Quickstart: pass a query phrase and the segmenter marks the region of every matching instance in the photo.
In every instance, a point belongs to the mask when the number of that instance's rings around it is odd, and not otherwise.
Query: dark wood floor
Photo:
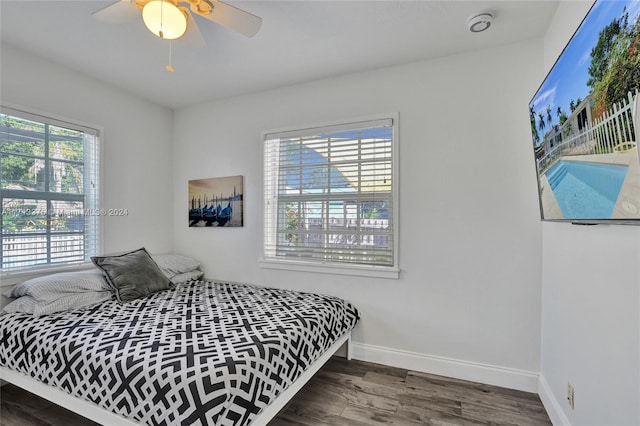
[[[333,357],[270,424],[270,426],[353,426],[376,425],[521,425],[525,426],[552,425],[537,395],[529,393],[394,368],[358,361],[347,361],[343,358]],[[4,385],[0,391],[0,426],[85,426],[96,424],[11,385]]]

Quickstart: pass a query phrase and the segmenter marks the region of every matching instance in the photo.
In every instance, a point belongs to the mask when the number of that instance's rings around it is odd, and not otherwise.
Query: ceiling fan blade
[[[181,8],[186,12],[187,18],[187,30],[185,34],[176,41],[178,41],[185,46],[191,48],[203,48],[206,46],[206,42],[193,16],[187,8]]]
[[[115,3],[97,11],[92,14],[95,18],[103,22],[111,24],[118,24],[130,21],[140,16],[139,10],[131,0],[120,0]]]
[[[208,14],[196,13],[205,18],[242,34],[248,37],[254,36],[260,28],[263,20],[259,17],[230,5],[216,0],[209,0],[213,6],[213,10]]]

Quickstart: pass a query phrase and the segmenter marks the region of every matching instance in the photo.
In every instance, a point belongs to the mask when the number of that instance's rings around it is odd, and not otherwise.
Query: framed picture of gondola
[[[188,219],[189,227],[243,227],[243,176],[231,176],[202,179],[190,180],[189,184]]]

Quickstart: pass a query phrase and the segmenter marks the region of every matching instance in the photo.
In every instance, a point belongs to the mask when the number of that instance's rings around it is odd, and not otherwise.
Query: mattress
[[[247,425],[333,343],[354,327],[359,317],[358,311],[349,303],[336,297],[226,282],[191,281],[148,297],[123,304],[108,301],[89,308],[40,317],[23,314],[0,315],[0,364],[128,418],[148,425]]]

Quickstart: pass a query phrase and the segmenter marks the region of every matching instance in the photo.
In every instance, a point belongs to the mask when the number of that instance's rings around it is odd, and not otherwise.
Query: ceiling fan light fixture
[[[171,40],[179,38],[186,32],[187,26],[187,17],[183,11],[170,1],[164,0],[152,0],[145,4],[142,11],[143,20],[147,28],[155,35],[161,38]]]

